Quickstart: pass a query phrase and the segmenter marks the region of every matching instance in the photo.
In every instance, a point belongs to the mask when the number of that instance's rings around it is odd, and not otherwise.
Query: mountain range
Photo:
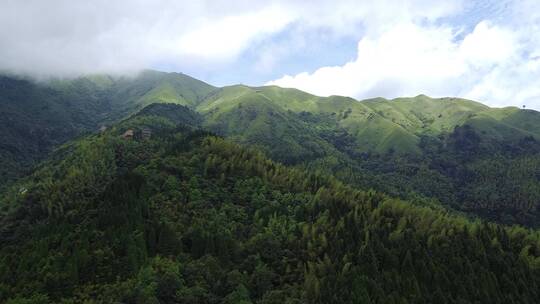
[[[492,108],[473,101],[456,98],[432,98],[422,95],[410,98],[357,100],[341,96],[319,97],[297,90],[273,86],[251,87],[240,85],[217,88],[183,74],[145,71],[134,77],[91,76],[38,82],[14,76],[0,77],[0,163],[2,189],[0,204],[0,301],[10,303],[457,303],[535,303],[540,294],[540,236],[537,229],[540,225],[540,112],[515,108]]]
[[[126,118],[152,103],[168,103],[186,106],[200,116],[202,128],[242,144],[256,146],[274,160],[289,165],[313,168],[335,175],[345,182],[365,188],[372,188],[403,198],[420,196],[438,201],[455,209],[507,224],[517,223],[535,227],[540,225],[540,192],[538,181],[540,167],[538,158],[540,131],[540,112],[515,108],[491,108],[477,102],[456,98],[432,98],[422,95],[410,98],[357,100],[341,96],[319,97],[297,90],[273,86],[251,87],[240,85],[217,88],[183,74],[147,70],[134,77],[90,76],[69,80],[53,80],[38,82],[5,76],[0,79],[0,134],[3,139],[0,149],[0,187],[29,172],[55,148],[70,139],[93,132]],[[525,169],[518,174],[510,169],[517,166]]]

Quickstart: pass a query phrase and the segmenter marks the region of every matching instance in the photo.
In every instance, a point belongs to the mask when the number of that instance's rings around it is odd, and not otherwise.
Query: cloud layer
[[[219,75],[235,74],[234,80],[256,85],[264,82],[302,89],[320,95],[336,94],[364,98],[377,96],[392,97],[407,95],[459,96],[479,100],[495,106],[525,104],[540,110],[540,4],[535,0],[480,0],[474,1],[452,0],[392,0],[370,1],[348,0],[274,0],[270,1],[218,0],[185,1],[167,0],[101,0],[89,1],[67,0],[5,0],[0,2],[0,70],[41,77],[54,76],[76,76],[88,73],[129,73],[145,68],[156,68],[192,72],[204,79],[225,79]],[[345,42],[351,54],[347,61],[341,42]],[[358,50],[354,56],[354,43]]]
[[[298,38],[310,31],[324,29],[335,36],[358,33],[358,23],[375,23],[390,19],[403,20],[411,18],[411,12],[415,10],[414,16],[438,16],[440,9],[432,10],[422,9],[424,0],[398,1],[396,13],[386,15],[389,0],[374,4],[370,1],[326,1],[278,0],[270,1],[220,0],[207,1],[141,0],[97,0],[93,1],[63,0],[42,1],[38,0],[5,0],[0,2],[0,69],[35,75],[75,75],[83,73],[108,72],[126,72],[158,65],[169,65],[181,68],[199,65],[202,69],[236,60],[248,49],[258,44],[262,54],[267,48],[260,42],[271,43],[271,37],[293,27]],[[452,9],[448,5],[442,8]],[[272,57],[266,52],[266,58]]]
[[[281,30],[290,20],[285,11],[273,6],[245,8],[238,4],[226,1],[173,1],[169,0],[147,1],[130,1],[124,0],[112,1],[98,0],[94,1],[60,0],[43,1],[35,0],[24,1],[8,0],[0,2],[0,69],[36,75],[76,75],[84,73],[109,72],[128,72],[165,62],[181,66],[191,64],[195,61],[209,62],[225,60],[238,55],[252,39]]]
[[[457,96],[482,101],[494,106],[523,105],[540,110],[540,58],[539,48],[540,36],[538,31],[539,17],[540,6],[530,2],[510,3],[504,5],[512,12],[501,25],[486,19],[479,22],[468,33],[463,25],[434,22],[415,22],[415,20],[402,20],[368,34],[359,41],[356,58],[342,65],[322,67],[312,72],[304,72],[294,75],[287,75],[267,83],[287,87],[294,87],[320,95],[346,95],[358,98],[412,96],[423,93],[432,96]],[[524,7],[528,6],[532,13],[526,13]]]

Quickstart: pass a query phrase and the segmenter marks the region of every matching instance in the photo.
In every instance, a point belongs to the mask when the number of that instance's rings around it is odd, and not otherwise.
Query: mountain
[[[30,171],[42,159],[62,143],[88,132],[96,132],[101,125],[111,125],[152,104],[165,103],[185,105],[198,114],[197,123],[205,129],[242,144],[256,147],[273,160],[289,165],[333,175],[354,187],[373,189],[408,200],[420,199],[471,215],[502,223],[540,227],[540,115],[536,111],[513,108],[491,108],[473,101],[456,98],[430,98],[426,96],[388,100],[379,98],[361,101],[341,96],[319,97],[294,89],[287,89],[274,86],[254,87],[239,85],[217,88],[182,74],[146,71],[133,78],[96,75],[70,80],[56,80],[40,83],[3,76],[0,94],[1,136],[0,153],[1,187]]]
[[[390,100],[380,98],[362,101],[337,96],[317,97],[298,90],[275,87],[260,87],[232,86],[216,90],[194,108],[203,115],[206,128],[240,143],[258,146],[272,158],[286,164],[326,171],[353,185],[363,188],[372,188],[407,199],[422,196],[428,199],[433,198],[451,208],[498,222],[540,227],[540,142],[540,112],[515,108],[491,108],[473,101],[455,98],[431,98],[422,95],[412,98],[401,98]]]
[[[195,108],[204,118],[204,126],[210,130],[244,144],[255,145],[267,152],[276,160],[290,164],[298,163],[304,160],[316,159],[334,153],[338,152],[334,146],[322,137],[318,129],[308,122],[304,121],[300,115],[289,108],[294,102],[290,95],[286,95],[288,99],[284,98],[271,99],[257,90],[243,86],[222,88],[214,92]],[[310,95],[300,92],[307,97],[311,97]]]
[[[301,115],[309,114],[314,115],[316,119],[322,119],[334,124],[333,128],[343,129],[353,136],[359,150],[366,151],[385,151],[391,148],[395,148],[405,151],[416,151],[415,141],[416,137],[398,125],[389,121],[371,109],[367,103],[357,101],[351,98],[335,96],[327,98],[319,97],[294,89],[284,89],[277,87],[268,87],[252,88],[241,86],[225,87],[215,92],[199,105],[196,109],[200,112],[210,117],[209,122],[210,127],[220,120],[220,116],[229,111],[235,111],[240,104],[249,103],[270,104],[279,112],[290,112]],[[396,139],[396,141],[389,140],[392,138]]]
[[[214,89],[214,87],[183,74],[145,71],[134,77],[115,77],[104,75],[97,75],[68,80],[51,80],[44,82],[37,82],[23,78],[0,76],[0,145],[0,188],[8,182],[22,176],[60,144],[87,132],[95,132],[103,125],[107,125],[129,116],[150,103],[163,102],[190,105]]]
[[[285,89],[273,86],[252,88],[244,86],[234,86],[222,88],[213,93],[195,108],[210,117],[209,124],[216,124],[225,113],[237,110],[239,105],[254,103],[275,107],[274,111],[301,113],[306,113],[327,118],[355,137],[358,151],[384,153],[390,150],[402,153],[419,153],[420,137],[424,135],[436,136],[445,133],[451,133],[456,126],[470,125],[486,136],[497,139],[510,140],[527,136],[540,137],[540,116],[538,112],[529,110],[525,111],[517,108],[506,108],[500,109],[490,108],[477,102],[455,98],[443,98],[435,99],[422,95],[412,98],[401,98],[390,100],[379,98],[359,102],[351,98],[337,96],[319,97],[294,89]]]
[[[241,146],[200,129],[201,117],[185,106],[155,104],[97,134],[90,134],[63,145],[31,175],[20,180],[0,197],[0,302],[12,303],[497,303],[535,303],[540,295],[540,236],[537,231],[470,220],[437,207],[423,207],[373,191],[363,191],[347,185],[328,175],[285,166],[271,161],[256,149]],[[133,137],[123,135],[133,130]]]

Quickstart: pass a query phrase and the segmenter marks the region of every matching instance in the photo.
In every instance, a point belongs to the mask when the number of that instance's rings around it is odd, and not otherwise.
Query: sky
[[[273,0],[267,1],[223,0],[93,0],[0,0],[0,71],[42,78],[51,77],[76,77],[87,74],[104,73],[123,75],[149,68],[158,70],[184,73],[218,86],[241,83],[249,85],[275,85],[297,88],[320,96],[343,95],[360,99],[376,97],[391,98],[424,94],[434,97],[453,96],[476,100],[492,106],[524,106],[540,110],[540,1],[536,0],[368,0]]]

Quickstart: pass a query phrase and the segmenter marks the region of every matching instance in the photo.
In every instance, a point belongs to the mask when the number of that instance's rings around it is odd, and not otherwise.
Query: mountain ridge
[[[215,88],[209,85],[183,74],[175,74],[152,71],[144,71],[136,78],[114,77],[106,75],[95,75],[66,80],[56,79],[38,81],[22,77],[4,76],[0,77],[0,137],[3,141],[0,147],[0,189],[3,184],[16,178],[27,172],[58,145],[87,132],[95,132],[103,125],[107,125],[129,116],[152,102],[170,102],[172,97],[178,104],[188,104],[188,100],[199,98]],[[160,84],[163,95],[156,91]],[[170,91],[171,87],[178,91],[174,94]]]
[[[156,103],[172,103],[186,106],[197,113],[198,117],[182,117],[200,123],[201,127],[241,144],[256,146],[272,159],[284,164],[324,171],[363,189],[370,188],[407,199],[417,194],[440,201],[447,206],[496,221],[511,224],[519,223],[534,227],[540,225],[540,196],[537,190],[538,179],[534,173],[539,163],[536,159],[540,129],[540,112],[515,108],[491,108],[470,100],[455,98],[431,98],[424,95],[389,100],[378,98],[363,101],[341,96],[320,97],[299,90],[274,86],[251,87],[239,85],[217,88],[183,74],[147,71],[131,79],[95,75],[68,81],[55,81],[50,87],[5,78],[3,86],[14,84],[11,90],[0,91],[0,115],[4,115],[0,132],[4,141],[0,147],[0,186],[21,177],[60,144],[87,132],[96,132],[101,125],[112,125]],[[527,174],[509,179],[504,177],[512,173],[512,166],[529,162]],[[490,178],[500,180],[498,187],[492,188],[485,181]]]
[[[540,134],[539,123],[521,122],[511,116],[520,113],[521,109],[508,107],[499,109],[490,107],[474,101],[458,98],[431,98],[424,95],[413,97],[390,99],[377,98],[361,101],[348,97],[337,96],[325,97],[320,97],[294,89],[283,89],[276,86],[259,87],[237,86],[229,86],[216,90],[194,109],[204,114],[212,111],[211,116],[220,111],[228,110],[247,99],[256,100],[263,96],[270,102],[277,104],[286,111],[290,110],[296,112],[306,111],[317,114],[330,113],[341,115],[340,125],[359,138],[368,138],[365,144],[371,146],[366,149],[377,152],[384,152],[390,149],[408,153],[416,153],[420,135],[428,133],[435,135],[443,133],[450,133],[454,127],[469,123],[473,123],[490,135],[507,139],[511,137],[492,128],[487,120],[492,119],[498,123],[506,125],[519,136],[533,135],[538,138]],[[398,136],[405,138],[402,145],[388,145],[386,139]],[[538,117],[528,118],[528,121],[540,119],[537,111],[529,112]],[[471,119],[479,115],[485,116],[485,121]],[[288,96],[282,92],[294,92]],[[532,131],[524,130],[525,127],[534,129]]]

